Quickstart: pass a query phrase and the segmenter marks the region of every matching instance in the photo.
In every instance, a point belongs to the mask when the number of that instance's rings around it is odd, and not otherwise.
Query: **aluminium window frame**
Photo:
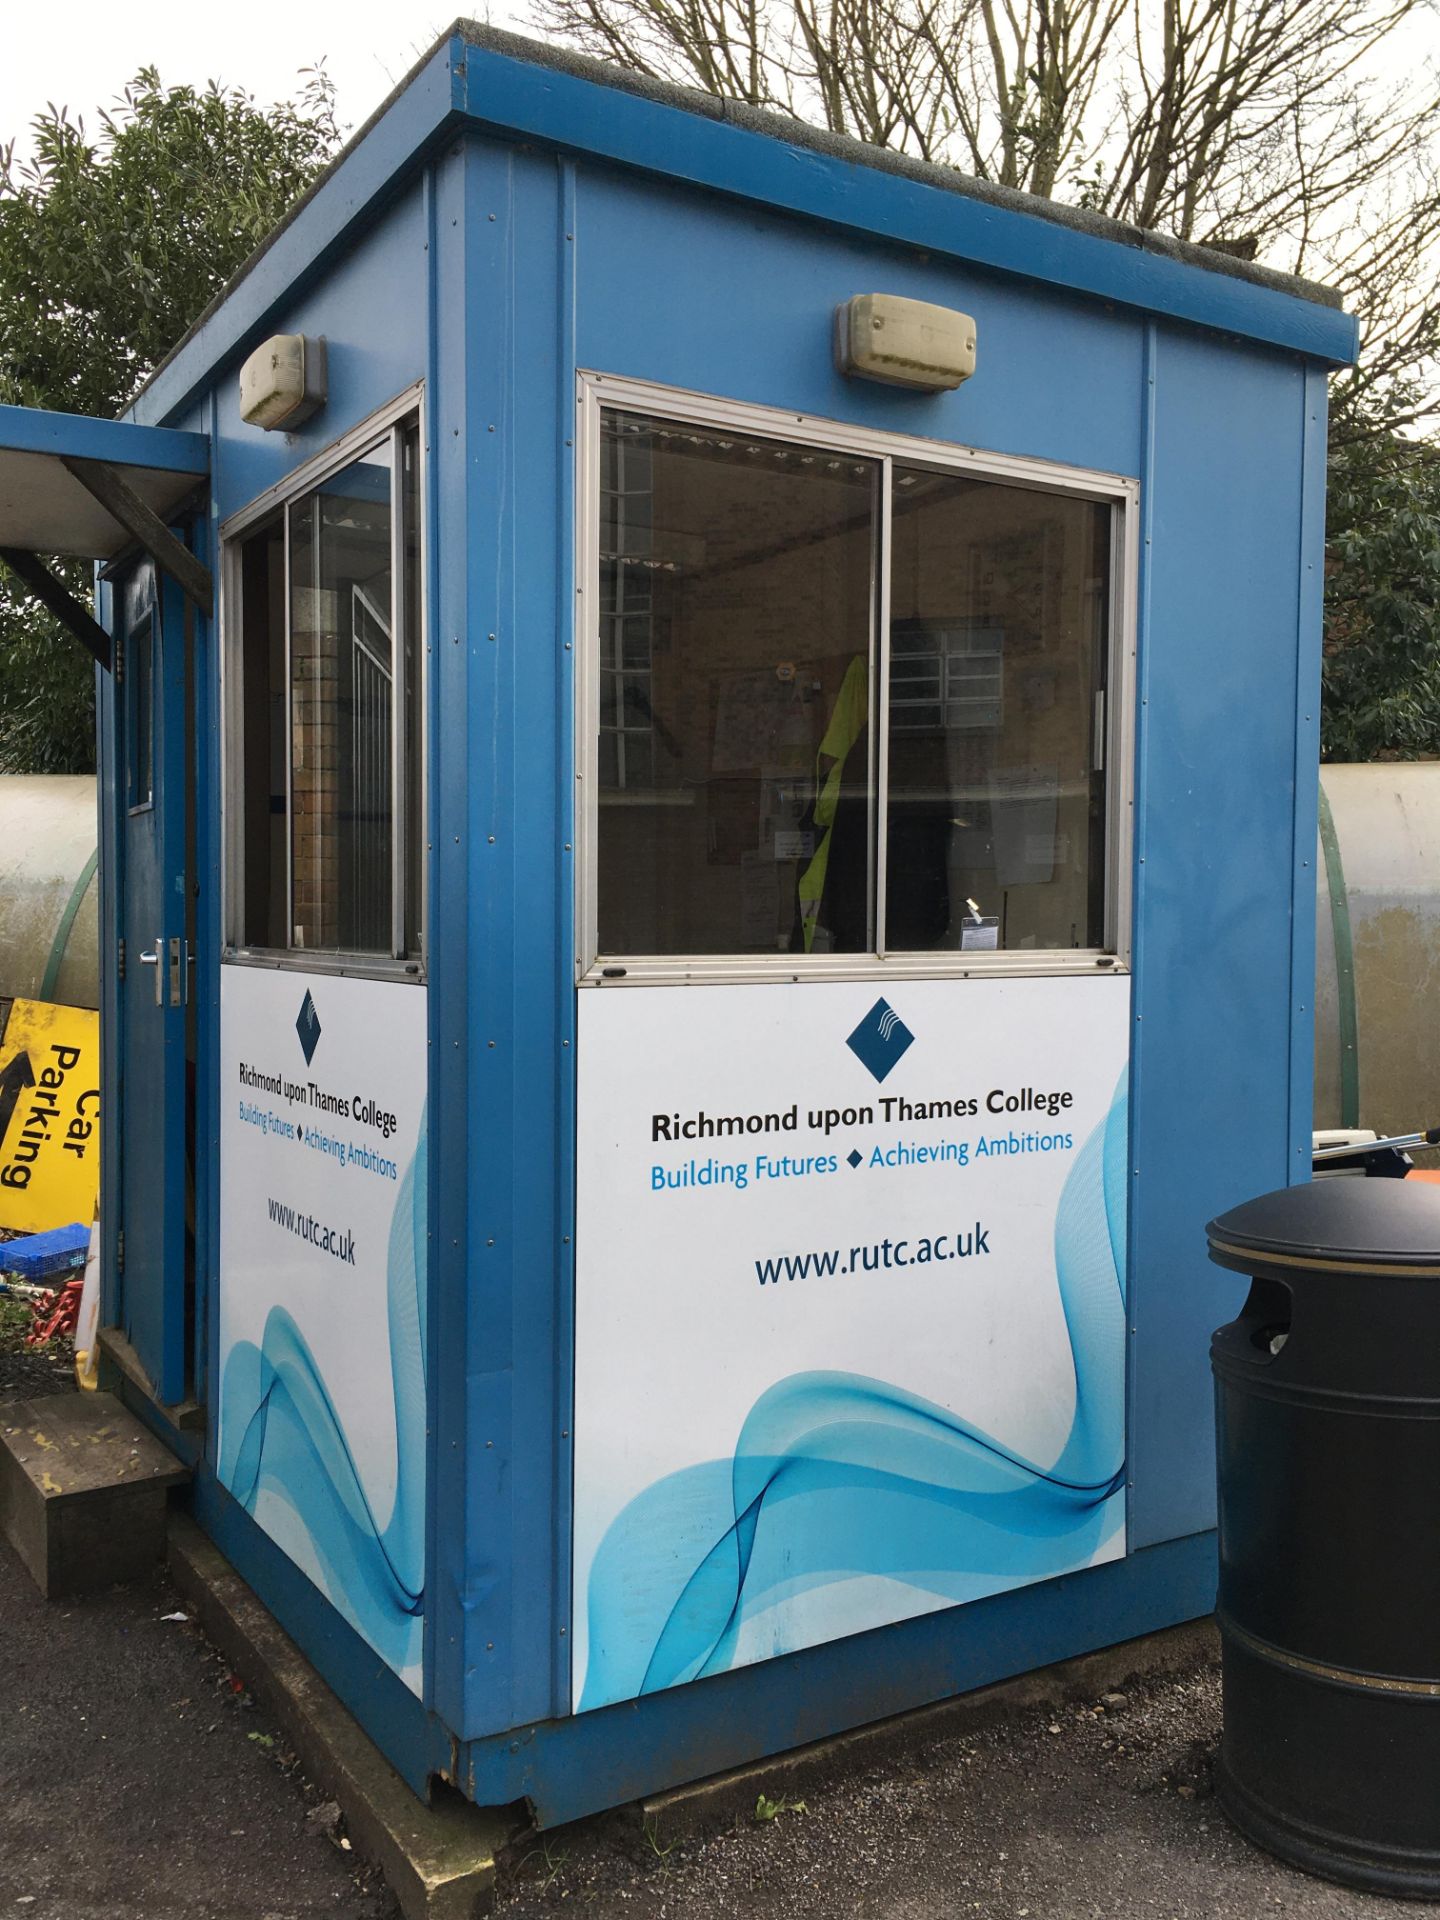
[[[654,985],[1081,975],[1129,973],[1132,937],[1140,486],[1137,478],[906,434],[580,369],[576,382],[575,479],[575,810],[574,977],[577,985],[616,987]],[[844,954],[602,955],[598,945],[599,790],[599,660],[595,632],[600,606],[601,413],[606,408],[817,448],[878,463],[872,665],[879,679],[870,742],[870,885],[874,919],[870,951]],[[1093,726],[1105,782],[1104,945],[1098,948],[1001,950],[989,954],[949,949],[888,952],[883,948],[888,828],[892,495],[895,464],[971,474],[1042,493],[1108,503],[1111,508],[1103,724]]]
[[[419,934],[419,952],[406,953],[408,835],[417,832],[422,850],[427,843],[428,635],[426,472],[428,448],[424,382],[415,382],[295,469],[221,524],[219,670],[221,835],[222,963],[312,974],[332,974],[424,985],[429,972],[428,860],[416,862],[420,897],[414,905]],[[392,645],[396,667],[391,746],[392,809],[390,914],[392,951],[389,955],[306,948],[246,946],[240,940],[244,899],[243,702],[241,550],[247,535],[278,513],[284,515],[284,572],[286,709],[290,704],[290,551],[288,509],[364,454],[388,441],[393,451],[390,545]],[[409,818],[406,758],[410,730],[404,723],[405,530],[403,468],[399,457],[405,430],[414,424],[416,455],[414,498],[419,621],[413,644],[420,764],[414,771],[422,808],[418,824]],[[293,927],[293,751],[287,725],[285,879],[287,926]]]

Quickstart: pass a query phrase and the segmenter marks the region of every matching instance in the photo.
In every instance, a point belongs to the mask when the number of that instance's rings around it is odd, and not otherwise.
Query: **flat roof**
[[[469,129],[579,155],[866,235],[881,243],[905,245],[1077,294],[1259,341],[1337,366],[1354,361],[1358,327],[1332,289],[1159,233],[999,186],[780,115],[659,81],[604,62],[462,19],[437,42],[246,263],[141,389],[134,406],[138,417],[160,423],[197,393],[221,364],[263,338],[270,314],[323,272],[405,178],[457,130]]]

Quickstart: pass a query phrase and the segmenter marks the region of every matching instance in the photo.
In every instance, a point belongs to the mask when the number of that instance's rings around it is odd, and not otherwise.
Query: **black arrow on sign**
[[[22,1092],[37,1084],[28,1052],[17,1054],[0,1073],[0,1145],[4,1142],[18,1100]]]

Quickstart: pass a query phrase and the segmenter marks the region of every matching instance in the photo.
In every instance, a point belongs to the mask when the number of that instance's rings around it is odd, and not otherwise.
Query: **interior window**
[[[131,686],[128,702],[130,728],[128,805],[133,809],[153,804],[154,791],[155,620],[148,614],[127,636],[126,645]]]
[[[871,737],[870,684],[878,465],[777,441],[699,431],[645,418],[607,414],[603,445],[599,658],[600,943],[607,953],[859,951],[871,944],[868,863]]]
[[[354,461],[287,505],[245,537],[238,556],[240,635],[239,759],[243,780],[238,939],[246,947],[396,957],[418,951],[420,902],[419,637],[418,436],[413,423],[389,431]]]
[[[893,478],[886,939],[889,950],[1098,947],[1104,941],[1105,790],[1097,743],[1108,634],[1109,505],[897,464]]]
[[[1105,709],[1113,501],[606,408],[602,410],[598,628],[593,637],[597,697],[596,924],[602,957],[1099,948],[1105,942]],[[882,673],[889,721],[879,752]]]

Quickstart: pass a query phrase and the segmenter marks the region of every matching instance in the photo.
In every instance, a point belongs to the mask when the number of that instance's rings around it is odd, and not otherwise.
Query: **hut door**
[[[125,960],[119,991],[119,1087],[106,1093],[121,1100],[118,1178],[109,1190],[118,1195],[118,1325],[159,1402],[170,1405],[186,1398],[186,1116],[190,975],[190,888],[187,883],[185,650],[187,613],[178,590],[146,561],[115,582],[115,631],[120,658],[116,692],[119,849],[119,913]]]

